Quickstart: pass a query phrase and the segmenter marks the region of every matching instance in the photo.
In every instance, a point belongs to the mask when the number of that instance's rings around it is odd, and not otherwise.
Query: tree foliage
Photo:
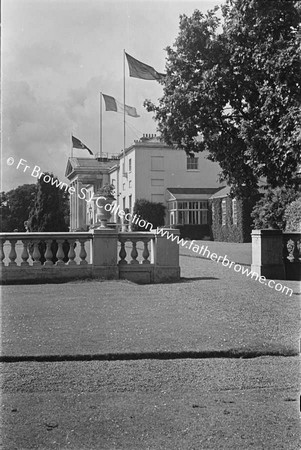
[[[300,197],[294,201],[286,207],[284,215],[284,217],[286,224],[285,231],[292,232],[297,232],[301,233],[301,197]]]
[[[49,183],[44,182],[42,177],[38,182],[36,200],[30,212],[28,224],[29,231],[48,232],[60,232],[68,231],[69,217],[69,194],[63,190]],[[44,178],[48,174],[51,179],[54,178],[53,174],[45,173]]]
[[[162,81],[164,93],[157,106],[148,100],[144,103],[148,110],[155,112],[159,130],[166,142],[182,148],[188,153],[208,150],[210,159],[220,164],[223,178],[232,186],[236,195],[249,195],[257,190],[258,180],[263,176],[272,187],[292,184],[292,175],[300,162],[301,124],[300,102],[301,98],[300,75],[301,71],[300,54],[300,8],[297,2],[290,0],[227,0],[222,9],[222,31],[220,20],[217,15],[217,7],[205,15],[197,10],[191,16],[181,15],[179,34],[173,46],[167,48],[166,77]]]
[[[264,195],[256,204],[251,215],[254,220],[254,229],[262,229],[271,228],[285,230],[287,217],[286,219],[285,213],[288,206],[297,199],[300,198],[300,193],[294,189],[286,188],[274,188],[276,189],[268,188]]]
[[[0,214],[1,218],[0,222],[1,232],[12,232],[16,229],[20,232],[25,232],[24,222],[28,220],[31,207],[33,206],[37,190],[37,186],[34,184],[25,184],[6,192],[2,192],[1,194]]]
[[[153,227],[153,229],[164,225],[164,220],[166,208],[162,203],[151,202],[147,200],[143,199],[137,199],[134,205],[133,212],[138,216],[136,217],[140,216],[140,220],[142,219],[150,223]],[[150,226],[146,229],[145,227],[141,227],[137,224],[133,224],[133,231],[150,231]]]

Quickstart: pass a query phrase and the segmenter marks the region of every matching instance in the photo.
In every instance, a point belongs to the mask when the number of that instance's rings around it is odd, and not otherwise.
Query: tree
[[[69,209],[69,194],[61,189],[50,183],[46,183],[44,179],[48,174],[51,179],[55,178],[53,174],[45,173],[43,178],[39,179],[37,185],[37,191],[36,200],[30,212],[28,224],[29,231],[48,232],[60,232],[68,231]]]
[[[1,195],[0,214],[1,218],[0,224],[1,228],[1,232],[12,232],[16,229],[20,232],[25,232],[24,222],[28,220],[29,216],[30,210],[34,203],[37,190],[37,186],[34,184],[25,184],[6,192],[2,192]]]
[[[138,220],[143,220],[147,222],[152,225],[152,229],[156,229],[156,228],[164,225],[164,220],[166,208],[162,203],[151,202],[147,200],[143,199],[137,199],[134,204],[133,213],[137,215],[140,219]],[[132,228],[135,231],[151,231],[150,227],[147,228],[139,226],[139,224],[133,224]]]
[[[268,188],[263,196],[256,204],[251,215],[254,220],[254,229],[262,229],[271,228],[285,230],[287,219],[285,215],[287,209],[289,205],[300,197],[300,192],[290,188],[279,187],[274,189]]]
[[[301,118],[300,105],[301,97],[300,74],[301,70],[300,55],[300,6],[293,0],[227,0],[222,9],[223,22],[222,31],[218,29],[220,22],[216,14],[217,7],[205,15],[196,10],[190,18],[183,14],[180,18],[180,31],[173,47],[167,47],[166,77],[161,81],[165,90],[157,106],[147,99],[144,104],[149,111],[153,111],[163,138],[169,144],[173,144],[189,153],[208,150],[210,159],[220,164],[223,178],[232,186],[232,193],[247,196],[256,191],[259,179],[263,176],[272,187],[292,184],[292,175],[300,164]]]
[[[285,231],[292,232],[297,232],[301,233],[301,197],[297,198],[297,199],[287,206],[284,214],[284,218],[286,223]]]

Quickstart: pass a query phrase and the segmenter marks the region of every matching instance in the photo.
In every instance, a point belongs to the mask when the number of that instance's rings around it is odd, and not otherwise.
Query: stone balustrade
[[[1,284],[13,283],[54,282],[86,278],[121,279],[127,279],[135,282],[150,283],[165,281],[174,281],[180,279],[179,256],[179,249],[177,244],[150,232],[119,232],[115,229],[109,228],[102,228],[84,232],[56,233],[0,233],[0,246]],[[179,234],[178,230],[169,230],[174,234]]]
[[[127,233],[119,233],[118,238],[120,245],[119,258],[118,265],[135,264],[154,264],[154,250],[155,235],[151,233],[145,232],[134,232],[130,233],[126,232]],[[130,261],[128,262],[127,258],[130,254]],[[137,247],[137,245],[141,244],[142,248]]]
[[[27,281],[30,282],[36,281],[36,282],[87,277],[92,275],[92,265],[90,261],[87,261],[87,247],[92,238],[91,233],[77,232],[79,233],[0,233],[0,249],[1,279],[2,283]]]
[[[271,279],[275,279],[300,280],[301,270],[301,234],[297,232],[283,232],[280,230],[265,229],[261,230],[252,230],[252,270],[262,276]]]

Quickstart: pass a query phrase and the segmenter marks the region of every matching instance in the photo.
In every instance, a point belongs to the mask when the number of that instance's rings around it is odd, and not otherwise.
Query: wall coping
[[[255,229],[257,230],[252,230],[252,231],[251,235],[254,236],[258,235],[258,236],[262,235],[263,236],[276,236],[281,235],[283,234],[282,230],[274,229],[261,229],[259,230]]]
[[[61,238],[70,239],[80,237],[78,238],[83,238],[92,239],[92,234],[89,232],[26,232],[22,233],[18,232],[12,232],[10,233],[0,233],[0,238],[11,239],[23,240],[28,239],[34,239],[39,238],[42,240],[46,238]]]

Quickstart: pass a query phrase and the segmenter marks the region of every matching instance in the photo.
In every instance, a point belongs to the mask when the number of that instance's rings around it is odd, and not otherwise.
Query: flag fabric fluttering
[[[167,75],[158,72],[152,67],[146,64],[141,62],[129,55],[129,54],[125,53],[127,60],[129,68],[129,71],[130,77],[133,77],[146,80],[158,80],[162,79]]]
[[[84,144],[78,139],[76,137],[72,136],[72,144],[73,148],[80,149],[84,149],[88,150],[88,151],[92,156],[93,154],[93,152]]]
[[[124,113],[132,117],[138,118],[139,116],[135,107],[124,105],[118,101],[113,97],[108,95],[102,94],[104,99],[106,112],[107,111],[112,111],[120,113]]]

